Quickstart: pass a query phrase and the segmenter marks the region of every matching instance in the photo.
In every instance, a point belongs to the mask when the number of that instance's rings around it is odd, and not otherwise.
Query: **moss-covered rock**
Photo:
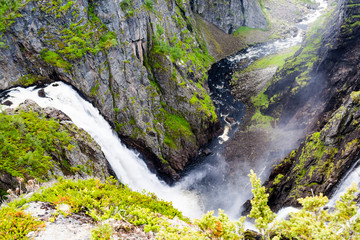
[[[348,170],[359,158],[360,144],[360,128],[359,121],[360,116],[358,96],[358,92],[353,92],[347,99],[344,104],[335,111],[331,116],[328,122],[318,131],[308,136],[305,141],[300,147],[289,154],[287,158],[274,168],[266,185],[271,190],[270,194],[269,202],[276,210],[285,205],[298,205],[296,198],[310,196],[321,192],[327,195],[329,195],[342,177]]]
[[[27,100],[16,109],[8,109],[4,112],[0,113],[1,125],[0,130],[3,144],[1,148],[0,154],[2,161],[0,168],[0,190],[5,191],[18,187],[24,180],[25,184],[28,180],[47,181],[52,178],[59,176],[95,176],[104,179],[110,175],[110,168],[99,146],[84,130],[78,129],[75,125],[70,122],[68,117],[60,111],[52,108],[41,108],[34,101]]]

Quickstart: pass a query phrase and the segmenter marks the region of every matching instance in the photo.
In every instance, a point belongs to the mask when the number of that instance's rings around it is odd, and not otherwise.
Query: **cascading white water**
[[[123,145],[106,120],[100,115],[99,111],[81,97],[78,94],[71,86],[61,82],[57,82],[44,88],[46,94],[46,98],[42,98],[38,96],[38,92],[33,87],[23,88],[19,87],[11,90],[7,95],[11,96],[7,99],[14,103],[11,107],[17,106],[28,98],[33,100],[42,107],[53,107],[62,111],[70,117],[74,124],[88,132],[100,146],[116,175],[122,183],[126,184],[132,189],[136,191],[142,191],[143,189],[148,192],[153,192],[159,197],[167,201],[172,201],[175,208],[179,209],[187,216],[193,218],[200,217],[202,213],[197,196],[189,191],[183,189],[179,186],[171,187],[160,181],[155,174],[151,173],[144,162],[135,152],[128,149]]]
[[[356,183],[358,187],[360,183],[360,167],[359,165],[360,159],[358,159],[349,170],[345,176],[344,176],[336,190],[330,199],[327,205],[329,207],[334,207],[336,203],[336,201],[340,199],[340,196],[344,194],[351,185],[351,184]]]

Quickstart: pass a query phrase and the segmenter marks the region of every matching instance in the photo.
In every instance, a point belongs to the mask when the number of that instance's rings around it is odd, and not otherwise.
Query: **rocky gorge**
[[[359,2],[352,0],[326,1],[328,6],[319,19],[308,27],[300,24],[305,14],[320,6],[312,1],[232,1],[228,2],[176,1],[47,1],[36,0],[23,2],[17,1],[6,10],[0,20],[0,91],[16,86],[45,85],[57,81],[69,83],[98,109],[126,145],[140,152],[148,167],[169,184],[180,180],[180,176],[198,154],[200,149],[221,134],[225,116],[215,108],[207,79],[208,70],[215,61],[232,54],[249,44],[255,46],[268,42],[299,36],[304,39],[300,45],[247,62],[243,60],[236,63],[230,74],[231,94],[246,105],[246,112],[233,138],[224,143],[223,151],[225,171],[218,169],[227,183],[239,183],[239,170],[249,173],[249,169],[266,169],[262,172],[269,195],[269,205],[275,210],[288,206],[300,206],[296,199],[320,193],[331,195],[344,175],[359,159],[359,133],[358,124],[359,112],[358,53],[358,28]],[[97,176],[103,179],[114,174],[99,147],[85,132],[68,122],[69,118],[58,110],[42,108],[27,100],[25,105],[41,118],[54,118],[71,137],[71,146],[57,148],[57,154],[50,151],[44,154],[56,162],[48,177],[55,175]],[[18,180],[14,174],[2,172],[0,187],[5,190],[18,186]],[[114,228],[125,229],[131,225],[119,216]],[[6,110],[10,116],[23,110]],[[280,13],[283,7],[289,7],[289,11]],[[212,155],[212,151],[201,151],[206,155]],[[151,239],[154,235],[140,235]],[[12,102],[2,101],[5,106]],[[230,117],[226,122],[235,122]],[[235,216],[241,211],[237,207]],[[26,181],[31,177],[25,174]]]

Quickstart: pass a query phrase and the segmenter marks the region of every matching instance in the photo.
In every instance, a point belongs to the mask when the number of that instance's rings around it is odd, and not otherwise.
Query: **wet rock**
[[[23,103],[20,103],[17,109],[16,108],[16,112],[18,110],[29,111],[33,111],[39,113],[40,113],[41,109],[41,107],[34,101],[30,99],[26,99]]]
[[[38,96],[43,98],[47,97],[46,96],[44,89],[40,89],[38,92]]]
[[[7,106],[11,106],[13,103],[9,100],[7,100],[3,102],[0,104]]]
[[[202,149],[201,156],[207,156],[211,154],[212,154],[212,152],[209,148],[205,148],[203,151]]]
[[[46,116],[48,118],[52,118],[57,119],[61,121],[71,121],[70,117],[69,117],[64,113],[60,110],[56,109],[52,107],[45,107],[47,108],[43,108],[42,111]]]
[[[226,117],[225,119],[228,123],[232,124],[235,123],[235,119],[231,117]]]

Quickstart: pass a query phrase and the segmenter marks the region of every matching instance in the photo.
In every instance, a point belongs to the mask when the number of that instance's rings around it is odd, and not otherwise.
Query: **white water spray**
[[[201,217],[202,213],[197,196],[190,192],[181,188],[181,186],[170,187],[159,180],[155,174],[151,173],[144,162],[135,152],[128,149],[123,145],[108,123],[92,105],[79,96],[77,92],[70,86],[61,82],[57,82],[44,88],[46,94],[46,98],[39,97],[37,91],[34,87],[24,88],[19,87],[11,90],[7,95],[11,96],[7,99],[14,103],[11,107],[17,106],[27,99],[33,99],[40,107],[53,107],[62,111],[70,117],[74,124],[88,132],[100,146],[116,175],[123,184],[127,184],[132,190],[141,191],[144,189],[148,192],[152,192],[162,199],[173,202],[174,207],[182,211],[184,215],[193,218]]]

